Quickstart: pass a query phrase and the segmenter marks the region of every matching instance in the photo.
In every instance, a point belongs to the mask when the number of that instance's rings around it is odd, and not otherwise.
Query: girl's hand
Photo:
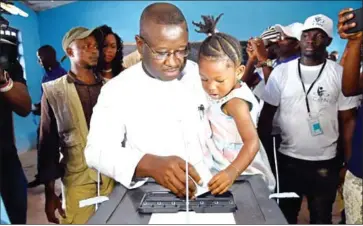
[[[213,195],[219,195],[224,193],[229,189],[240,174],[234,166],[229,166],[224,170],[220,172],[213,177],[208,184],[209,189]]]

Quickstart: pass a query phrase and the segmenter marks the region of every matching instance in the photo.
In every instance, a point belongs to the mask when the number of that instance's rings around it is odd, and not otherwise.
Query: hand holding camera
[[[349,9],[344,9],[339,12],[338,19],[338,32],[340,36],[342,39],[357,40],[362,40],[363,33],[362,28],[363,30],[362,21],[362,14],[363,8],[357,9],[358,10],[354,10],[351,8],[347,8]]]

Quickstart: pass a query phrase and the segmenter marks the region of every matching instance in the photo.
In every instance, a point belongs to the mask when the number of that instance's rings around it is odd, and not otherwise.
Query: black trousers
[[[17,154],[17,151],[14,146],[14,150],[1,150],[0,159],[1,164],[0,179],[0,192],[11,223],[12,224],[26,224],[27,206],[27,181],[24,173],[22,167],[21,163]]]
[[[295,192],[301,197],[297,199],[280,199],[280,207],[286,218],[289,224],[296,224],[301,205],[302,199],[304,195],[307,197],[308,203],[308,208],[310,212],[310,224],[332,224],[332,207],[336,197],[336,194],[339,181],[339,172],[340,166],[336,158],[324,161],[308,161],[294,158],[278,153],[278,166],[280,182],[280,192]]]

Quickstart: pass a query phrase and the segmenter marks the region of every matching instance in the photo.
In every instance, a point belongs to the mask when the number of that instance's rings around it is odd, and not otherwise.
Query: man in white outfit
[[[99,170],[104,174],[113,178],[128,188],[134,188],[143,184],[146,178],[150,177],[155,179],[158,183],[167,188],[180,197],[186,194],[186,179],[185,174],[186,168],[185,157],[190,163],[188,167],[190,178],[188,178],[190,196],[195,195],[196,185],[192,180],[200,184],[206,184],[210,181],[202,181],[198,173],[202,175],[200,168],[206,169],[203,161],[205,133],[203,129],[204,120],[201,116],[205,102],[197,65],[185,59],[189,53],[188,38],[188,27],[182,12],[174,5],[167,3],[154,3],[145,8],[140,18],[140,34],[136,36],[137,48],[142,57],[142,61],[125,71],[105,85],[102,90],[93,112],[85,155],[88,165]]]

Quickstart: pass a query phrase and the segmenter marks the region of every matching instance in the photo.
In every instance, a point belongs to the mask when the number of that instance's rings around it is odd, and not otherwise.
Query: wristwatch
[[[4,78],[0,79],[0,86],[5,85],[7,83],[8,83],[9,79],[9,75],[8,74],[4,69],[2,73],[3,73],[3,77]]]
[[[260,66],[263,67],[267,66],[268,67],[272,67],[273,65],[273,61],[271,59],[267,59],[266,61],[260,63]]]

